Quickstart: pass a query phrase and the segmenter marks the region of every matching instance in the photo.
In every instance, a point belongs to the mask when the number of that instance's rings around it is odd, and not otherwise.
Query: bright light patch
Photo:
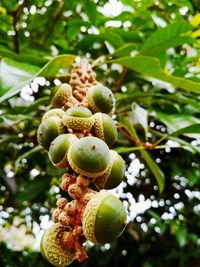
[[[153,20],[156,25],[157,26],[162,28],[166,26],[167,26],[167,24],[165,20],[159,17],[154,14],[151,15],[151,16]]]
[[[99,11],[105,15],[105,16],[112,17],[117,16],[122,13],[123,4],[120,2],[116,0],[109,0],[108,3],[105,4],[103,8],[101,7],[100,6]]]
[[[30,12],[32,15],[36,13],[36,6],[34,5],[32,5],[30,9]]]
[[[122,26],[122,22],[121,21],[113,20],[109,20],[111,21],[108,21],[105,23],[105,27],[113,27],[118,28]]]
[[[180,8],[179,11],[181,15],[186,15],[186,14],[188,11],[189,10],[187,6],[184,6]]]

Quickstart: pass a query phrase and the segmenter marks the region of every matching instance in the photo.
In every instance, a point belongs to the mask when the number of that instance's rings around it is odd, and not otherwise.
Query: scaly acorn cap
[[[99,190],[102,189],[112,189],[118,186],[122,181],[124,177],[125,171],[125,162],[119,154],[113,150],[110,150],[110,156],[111,160],[109,166],[106,171],[102,176],[95,179],[94,183]]]
[[[109,149],[105,142],[98,138],[92,136],[88,136],[80,139],[73,143],[69,150],[68,156],[68,160],[69,164],[74,171],[84,176],[91,178],[95,178],[102,175],[107,170],[105,169],[109,166],[110,158]]]
[[[71,129],[77,131],[90,130],[92,127],[94,123],[94,119],[90,110],[89,109],[82,106],[75,106],[70,108],[66,111],[66,112],[63,118],[63,124],[69,129]]]
[[[64,105],[69,99],[72,95],[72,89],[70,85],[66,83],[61,83],[63,84],[54,87],[51,94],[52,98],[51,103],[54,109],[55,108],[62,108]]]
[[[99,192],[91,198],[91,199],[87,204],[85,210],[83,214],[83,222],[82,220],[83,228],[83,232],[86,238],[90,241],[94,243],[108,243],[114,240],[120,236],[123,231],[126,224],[126,212],[123,204],[118,198],[107,192]]]
[[[43,235],[40,245],[40,250],[42,255],[46,261],[54,266],[60,267],[64,267],[69,265],[74,261],[76,257],[75,255],[75,251],[72,251],[67,248],[62,246],[61,242],[63,234],[67,235],[66,234],[66,227],[58,223],[56,223],[46,230]]]
[[[38,143],[42,146],[47,150],[48,150],[51,143],[58,135],[64,133],[64,126],[63,126],[61,118],[54,116],[46,119],[39,125],[37,133],[37,137]]]
[[[55,116],[61,118],[62,120],[62,118],[65,114],[65,112],[61,109],[57,108],[55,109],[51,109],[44,114],[42,118],[42,122],[48,118],[51,117]]]
[[[108,115],[107,114],[98,112],[93,115],[94,119],[94,125],[93,127],[95,135],[99,138],[106,142],[109,147],[111,147],[116,140],[117,138],[117,130],[114,122],[112,118]]]
[[[64,168],[68,166],[67,154],[70,146],[78,139],[75,135],[71,134],[62,134],[58,136],[52,141],[52,142],[50,146],[48,155],[53,165],[60,168]]]
[[[111,90],[101,84],[96,84],[98,85],[91,86],[88,90],[86,96],[90,110],[94,113],[98,112],[107,113],[107,114],[113,112],[115,105],[115,98]]]

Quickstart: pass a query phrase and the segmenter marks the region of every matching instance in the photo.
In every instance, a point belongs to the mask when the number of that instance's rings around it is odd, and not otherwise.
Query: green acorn
[[[111,90],[108,88],[100,84],[98,84],[93,86],[92,86],[88,89],[86,97],[88,102],[89,107],[93,113],[100,112],[109,114],[107,113],[109,113],[113,112],[115,105],[115,98]]]
[[[118,186],[122,181],[124,177],[125,171],[125,162],[119,154],[113,150],[110,150],[110,157],[111,159],[110,164],[106,171],[102,176],[95,179],[94,183],[99,190],[102,189],[112,189]]]
[[[53,165],[60,168],[64,168],[68,166],[67,154],[70,146],[78,139],[75,135],[71,134],[62,134],[58,136],[57,136],[52,142],[49,149],[49,157]]]
[[[54,109],[51,109],[44,114],[42,118],[42,122],[43,121],[50,117],[54,117],[54,116],[58,117],[62,119],[62,118],[65,114],[65,113],[62,109],[58,108]]]
[[[67,234],[66,229],[62,224],[56,223],[46,230],[43,235],[40,245],[40,249],[42,255],[46,261],[54,266],[60,267],[64,267],[69,265],[75,260],[76,256],[75,257],[75,252],[70,250],[62,245],[62,237]]]
[[[99,192],[90,200],[86,206],[85,210],[83,214],[83,232],[86,238],[90,241],[94,243],[102,243],[102,244],[111,242],[120,236],[124,229],[126,222],[126,212],[123,204],[118,198],[107,192]]]
[[[94,125],[93,127],[95,135],[99,138],[106,142],[109,147],[111,147],[116,140],[117,138],[117,130],[114,122],[112,118],[108,115],[107,114],[98,112],[93,115],[94,119]]]
[[[60,85],[54,87],[52,91],[52,98],[51,103],[54,109],[55,108],[62,108],[65,104],[72,96],[72,89],[70,85],[66,83],[64,83]]]
[[[40,124],[37,133],[37,137],[38,143],[42,146],[47,150],[48,150],[51,143],[58,135],[64,133],[64,126],[63,126],[61,118],[54,116],[46,119]]]
[[[69,108],[66,112],[63,118],[63,124],[69,129],[71,129],[77,131],[89,130],[92,128],[94,121],[94,119],[90,110],[82,106],[76,106]]]
[[[80,139],[74,143],[72,145],[69,150],[68,157],[68,161],[72,169],[79,174],[92,178],[95,178],[102,175],[107,170],[105,169],[109,166],[110,160],[110,158],[109,149],[105,142],[104,142],[98,138],[90,136],[88,136]]]

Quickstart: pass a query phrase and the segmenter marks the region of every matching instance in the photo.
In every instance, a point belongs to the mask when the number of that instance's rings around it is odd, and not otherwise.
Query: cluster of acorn
[[[87,240],[96,243],[109,243],[118,237],[123,231],[126,221],[126,214],[125,209],[121,201],[110,193],[102,189],[111,189],[117,187],[123,179],[125,170],[125,163],[119,154],[110,148],[116,140],[117,136],[116,126],[111,116],[113,114],[115,105],[115,99],[111,90],[95,81],[93,72],[89,69],[89,76],[79,70],[81,69],[77,66],[71,76],[77,79],[71,79],[71,85],[64,83],[54,88],[51,103],[52,108],[44,114],[42,121],[39,127],[37,136],[39,144],[45,148],[48,152],[49,158],[54,166],[66,169],[66,173],[62,176],[61,188],[66,191],[72,199],[70,202],[65,198],[58,199],[57,206],[53,213],[53,218],[56,223],[45,231],[41,243],[41,252],[44,258],[54,266],[67,266],[75,259],[81,261],[88,257],[83,244]],[[90,189],[90,184],[95,185],[96,190]],[[92,74],[92,84],[89,82]],[[79,86],[77,91],[77,83]]]

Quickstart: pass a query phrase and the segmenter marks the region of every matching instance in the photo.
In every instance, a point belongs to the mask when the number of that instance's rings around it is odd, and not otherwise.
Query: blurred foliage
[[[155,0],[123,0],[119,1],[77,0],[70,1],[60,0],[38,0],[34,1],[24,0],[0,0],[0,7],[0,133],[0,230],[15,224],[17,230],[20,225],[26,225],[28,233],[37,236],[40,230],[45,228],[45,220],[49,220],[57,199],[64,194],[58,187],[62,171],[55,169],[50,162],[46,152],[37,145],[36,132],[42,116],[48,108],[51,88],[58,81],[68,81],[69,72],[76,56],[87,57],[96,72],[98,80],[113,90],[117,100],[116,117],[118,122],[119,136],[114,148],[125,158],[127,167],[126,179],[122,189],[117,191],[124,202],[129,212],[129,222],[123,235],[109,246],[98,246],[88,247],[89,259],[82,263],[73,262],[72,266],[108,266],[169,267],[173,266],[186,267],[196,267],[200,265],[200,208],[199,204],[200,172],[200,47],[199,39],[200,35],[200,5],[198,0]],[[20,242],[15,235],[9,238],[0,234],[0,267],[25,266],[48,266],[43,260],[40,254],[32,248],[20,247]],[[13,241],[19,242],[17,251],[13,247]]]

